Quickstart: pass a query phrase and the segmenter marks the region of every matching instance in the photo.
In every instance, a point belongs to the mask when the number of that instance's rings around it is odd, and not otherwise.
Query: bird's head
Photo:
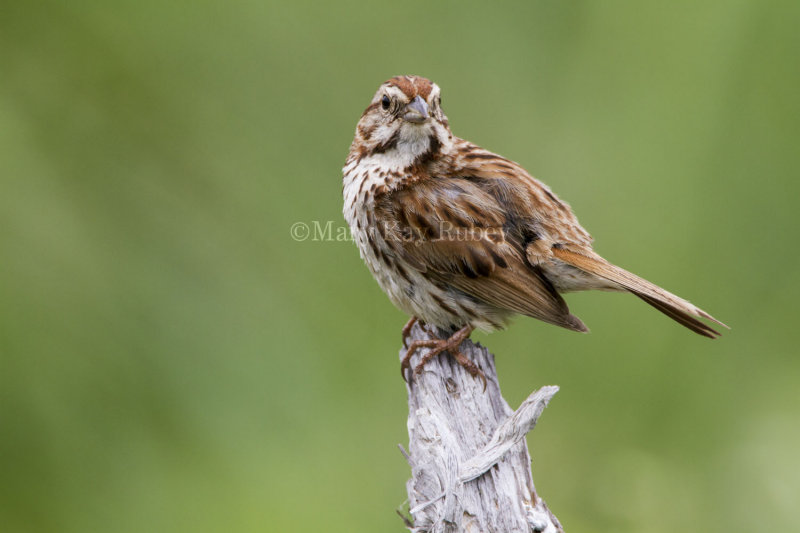
[[[452,139],[447,119],[442,110],[440,90],[438,86],[425,78],[414,76],[398,76],[388,80],[379,87],[371,102],[362,115],[357,127],[353,148],[357,148],[362,156],[374,154],[392,153],[401,159],[414,161],[419,157],[430,152],[433,147],[440,147]]]

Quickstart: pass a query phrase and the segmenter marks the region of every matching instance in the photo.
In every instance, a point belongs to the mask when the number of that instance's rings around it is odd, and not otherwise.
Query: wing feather
[[[539,269],[527,261],[524,251],[524,235],[534,230],[525,228],[526,218],[511,215],[492,193],[473,180],[464,177],[419,182],[386,195],[377,204],[375,213],[379,224],[392,229],[387,238],[404,261],[440,284],[445,284],[493,306],[529,316],[576,331],[588,331],[582,322],[570,314],[566,303]]]

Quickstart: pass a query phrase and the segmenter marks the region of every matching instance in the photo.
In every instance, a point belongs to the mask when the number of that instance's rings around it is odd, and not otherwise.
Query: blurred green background
[[[289,234],[293,222],[344,224],[341,214],[341,170],[358,118],[380,83],[394,74],[423,74],[439,83],[454,133],[520,162],[570,202],[606,257],[698,303],[734,328],[714,342],[695,336],[628,295],[600,293],[570,295],[567,301],[593,332],[581,336],[523,317],[505,332],[476,336],[496,353],[503,392],[513,407],[544,383],[562,386],[530,439],[537,487],[568,531],[632,532],[800,531],[800,364],[797,327],[800,131],[800,4],[757,1],[652,3],[614,2],[408,2],[379,5],[367,2],[141,1],[3,2],[0,6],[0,532],[219,532],[404,531],[393,509],[403,502],[409,470],[395,444],[407,442],[405,390],[398,371],[399,330],[406,319],[379,290],[350,242],[297,242]]]

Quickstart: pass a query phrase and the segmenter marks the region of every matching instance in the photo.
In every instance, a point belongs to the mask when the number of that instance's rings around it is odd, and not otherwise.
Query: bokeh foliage
[[[384,298],[349,242],[295,242],[288,231],[294,222],[330,221],[341,228],[341,168],[358,117],[380,82],[401,72],[429,76],[443,88],[444,106],[455,133],[520,162],[572,204],[605,256],[692,300],[733,326],[732,332],[713,342],[689,333],[630,296],[600,293],[572,295],[567,300],[593,333],[578,335],[523,318],[506,332],[477,337],[496,353],[504,392],[514,406],[539,385],[555,383],[562,387],[530,439],[538,488],[569,531],[621,532],[722,531],[790,531],[800,529],[800,406],[797,319],[800,78],[800,5],[796,2],[419,2],[121,1],[29,2],[8,0],[0,5],[0,532],[207,532],[404,531],[392,509],[403,501],[408,470],[394,444],[405,441],[405,394],[396,358],[403,315]]]

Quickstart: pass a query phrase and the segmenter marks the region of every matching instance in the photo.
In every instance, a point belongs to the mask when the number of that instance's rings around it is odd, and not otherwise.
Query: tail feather
[[[614,283],[634,294],[652,306],[682,325],[699,334],[711,338],[720,336],[719,332],[694,317],[704,318],[728,328],[726,325],[687,301],[619,267],[610,263],[596,254],[589,255],[561,248],[555,248],[551,251],[555,257],[575,267]]]
[[[658,300],[649,297],[640,293],[632,292],[637,296],[647,303],[682,325],[699,334],[714,339],[722,334],[682,310],[670,306]]]

